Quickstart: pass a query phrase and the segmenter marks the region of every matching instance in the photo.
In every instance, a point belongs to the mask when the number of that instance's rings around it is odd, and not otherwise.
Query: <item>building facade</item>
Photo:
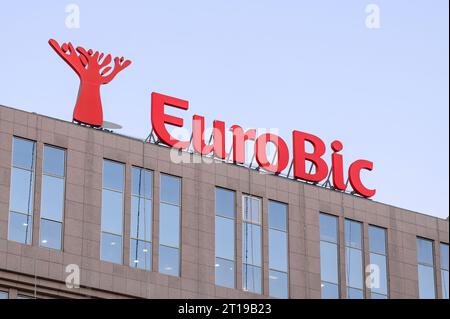
[[[169,148],[124,136],[6,107],[0,106],[0,298],[336,298],[448,298],[448,257],[449,221],[379,203],[374,201],[231,164],[220,163],[173,163]],[[194,162],[201,162],[196,155],[190,155]]]

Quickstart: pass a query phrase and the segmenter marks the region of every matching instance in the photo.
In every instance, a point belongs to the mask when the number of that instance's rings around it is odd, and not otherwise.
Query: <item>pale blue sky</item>
[[[375,170],[365,176],[369,185],[378,188],[374,200],[446,218],[449,208],[449,106],[448,87],[449,83],[448,0],[363,0],[265,1],[260,0],[156,1],[0,1],[0,104],[35,112],[70,121],[78,89],[78,77],[52,50],[47,43],[49,37],[130,58],[134,63],[102,90],[105,119],[122,124],[124,134],[145,138],[150,129],[150,92],[155,91],[190,100],[190,110],[183,116],[188,122],[194,113],[206,116],[208,123],[215,119],[224,120],[228,125],[239,124],[245,127],[277,128],[281,136],[290,141],[293,128],[320,136],[328,145],[337,138],[343,141],[346,164],[358,158],[370,159],[375,163]],[[381,11],[381,29],[368,29],[365,25],[365,6],[371,3],[377,4]],[[76,3],[81,10],[80,29],[67,29],[65,8],[68,3]]]

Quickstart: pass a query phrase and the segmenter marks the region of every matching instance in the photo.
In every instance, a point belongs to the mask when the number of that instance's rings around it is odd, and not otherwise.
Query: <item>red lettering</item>
[[[165,114],[164,111],[165,105],[171,106],[177,108],[184,110],[188,110],[188,101],[183,100],[165,95],[153,92],[151,98],[152,107],[151,112],[151,120],[153,129],[158,137],[160,141],[172,147],[180,149],[184,149],[190,146],[190,141],[182,141],[178,140],[170,135],[165,126],[167,124],[179,127],[183,126],[184,122],[182,118],[177,117]]]
[[[325,153],[325,143],[319,138],[310,134],[298,131],[293,131],[294,166],[294,177],[300,179],[313,182],[319,182],[328,176],[328,167],[326,162],[321,158]],[[313,174],[306,172],[306,162],[307,160],[313,163],[315,167],[315,173]],[[305,142],[311,143],[314,149],[313,153],[306,153],[305,148]]]
[[[332,142],[331,146],[334,152],[332,155],[332,167],[333,185],[336,189],[340,190],[345,191],[346,187],[346,182],[345,184],[343,173],[343,156],[337,153],[343,149],[343,145],[340,141],[336,140],[337,141]]]
[[[232,131],[233,135],[233,159],[234,163],[244,164],[245,160],[245,142],[248,140],[255,140],[256,136],[256,129],[250,129],[244,133],[243,128],[237,125],[233,125],[230,130]]]
[[[194,115],[193,120],[193,141],[194,149],[198,152],[203,155],[207,155],[214,151],[214,155],[221,159],[226,159],[225,142],[225,123],[221,121],[213,121],[213,133],[214,145],[206,145],[204,138],[205,124],[204,117],[196,115]]]
[[[260,167],[268,171],[273,172],[278,174],[286,168],[289,163],[289,152],[288,147],[286,143],[283,139],[278,136],[273,134],[267,133],[259,136],[255,143],[256,159]],[[269,142],[273,143],[277,148],[277,164],[271,164],[267,158],[266,149]]]
[[[354,191],[360,195],[366,197],[371,197],[375,195],[376,191],[375,189],[371,190],[366,188],[361,181],[361,170],[365,169],[371,171],[372,171],[373,167],[373,162],[365,160],[358,160],[350,165],[349,170],[349,177],[350,183]]]

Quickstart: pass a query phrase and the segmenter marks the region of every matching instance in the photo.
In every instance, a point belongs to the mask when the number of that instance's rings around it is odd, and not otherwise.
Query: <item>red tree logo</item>
[[[80,79],[80,84],[78,96],[73,115],[73,120],[77,122],[90,125],[96,127],[101,127],[103,123],[103,114],[100,93],[100,86],[108,83],[114,79],[116,75],[131,64],[131,60],[126,60],[122,57],[116,57],[114,60],[114,70],[110,65],[112,58],[110,54],[106,55],[97,51],[95,52],[91,49],[87,51],[81,47],[74,48],[71,43],[65,43],[60,46],[56,40],[50,39],[49,44],[68,65],[76,72]]]

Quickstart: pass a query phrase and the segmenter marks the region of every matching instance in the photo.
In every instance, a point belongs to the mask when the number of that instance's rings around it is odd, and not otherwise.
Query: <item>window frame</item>
[[[155,174],[154,170],[132,165],[131,168],[131,175],[130,206],[130,226],[129,241],[130,245],[129,254],[129,265],[131,268],[144,270],[147,271],[153,271],[153,260],[154,258],[153,253],[154,215],[154,207],[155,203],[154,196]],[[138,207],[140,207],[140,201],[144,201],[144,208],[145,206],[145,201],[150,200],[150,238],[147,240],[138,238],[132,236],[133,230],[132,231],[133,209],[133,201],[134,197],[138,199]],[[151,186],[150,187],[150,197],[146,197],[145,193],[141,197],[141,194],[133,194],[133,178],[134,176],[133,171],[135,170],[139,170],[139,172],[144,174],[148,172],[150,175]],[[138,259],[133,259],[131,246],[133,241],[136,241],[137,247],[141,243],[146,244],[150,246],[149,252],[150,256],[150,260],[149,267],[139,267],[134,261]],[[139,220],[138,216],[137,218],[138,222]]]
[[[181,264],[181,252],[182,230],[182,200],[183,194],[182,195],[183,182],[183,178],[175,175],[163,172],[159,172],[159,203],[158,207],[159,221],[158,228],[159,226],[159,233],[161,229],[161,204],[169,205],[171,206],[178,207],[179,211],[178,239],[178,247],[175,247],[161,243],[160,239],[159,237],[158,244],[158,272],[173,277],[180,278],[182,273]],[[160,250],[161,246],[167,248],[174,249],[178,249],[178,264],[177,266],[178,270],[177,275],[173,275],[162,272],[160,268],[161,266],[160,255],[161,257]],[[170,203],[162,200],[162,176],[167,176],[172,178],[176,178],[179,182],[179,204]]]
[[[67,175],[67,149],[62,147],[44,143],[43,148],[42,158],[41,175],[41,188],[40,192],[41,198],[39,219],[39,247],[53,250],[58,251],[64,251],[64,232],[66,209],[66,197]],[[42,217],[42,200],[44,185],[44,175],[53,178],[57,178],[63,181],[62,207],[61,216],[61,222],[47,217]],[[47,147],[63,151],[64,157],[63,170],[64,168],[64,175],[62,176],[57,175],[53,174],[45,173],[44,167],[45,159],[45,148]],[[42,220],[50,222],[59,223],[60,227],[60,248],[58,249],[46,246],[42,246]]]
[[[101,221],[100,222],[100,261],[115,264],[124,264],[124,241],[125,207],[125,199],[126,177],[126,163],[121,162],[109,159],[110,158],[103,158],[102,163],[102,198],[100,214]],[[102,214],[104,197],[103,194],[104,190],[117,193],[122,195],[122,199],[121,230],[121,234],[118,234],[107,231],[102,231],[103,225]],[[103,250],[104,248],[102,244],[103,233],[110,235],[117,236],[121,236],[121,247],[120,251],[121,253],[121,257],[119,262],[115,262],[107,260],[102,260]],[[109,162],[117,164],[122,166],[123,175],[122,178],[122,192],[111,188],[105,187],[104,178],[104,168],[105,162]]]
[[[9,198],[8,217],[7,240],[16,242],[20,244],[29,245],[33,245],[33,239],[34,231],[33,233],[34,215],[35,204],[36,176],[37,148],[38,148],[37,141],[31,139],[25,138],[15,135],[12,136],[11,159],[10,170],[11,168],[10,177]],[[12,179],[13,173],[15,169],[25,171],[30,173],[30,186],[28,190],[29,194],[28,195],[30,205],[29,205],[27,213],[17,211],[12,209],[12,189],[13,191],[12,183]],[[15,145],[15,140],[19,140],[31,143],[33,144],[32,150],[31,169],[22,166],[18,166],[14,164],[15,151],[14,143]],[[10,239],[11,229],[10,225],[11,219],[11,213],[22,216],[23,217],[24,215],[27,219],[27,228],[26,232],[29,233],[29,238],[24,242],[20,242]]]
[[[242,269],[246,266],[260,269],[261,277],[261,284],[260,282],[261,292],[255,292],[248,289],[246,291],[244,288],[244,271],[242,271],[242,287],[241,289],[245,292],[257,294],[262,295],[264,292],[264,249],[263,234],[264,230],[263,223],[264,225],[263,208],[263,198],[245,193],[242,193],[242,210],[241,217],[242,221],[241,230],[243,233],[245,224],[249,224],[252,226],[258,226],[260,229],[260,234],[259,238],[260,242],[260,266],[249,263],[244,262],[243,254],[243,250],[242,251],[242,259],[241,263]],[[248,220],[245,217],[245,210],[246,206],[245,203],[245,199],[250,199],[252,204],[251,207],[253,208],[253,201],[254,199],[258,200],[259,205],[258,206],[258,218],[259,222],[258,223],[252,220],[253,219]],[[242,236],[242,245],[241,249],[245,249],[244,248],[245,242]],[[252,208],[251,217],[253,218],[253,210]]]
[[[340,299],[342,296],[340,288],[342,280],[341,276],[340,267],[341,260],[340,255],[340,235],[339,237],[340,231],[340,224],[339,226],[340,216],[339,216],[325,212],[319,211],[319,246],[322,242],[334,245],[336,249],[336,255],[337,283],[330,282],[322,279],[322,268],[320,271],[320,278],[321,284],[320,291],[324,287],[324,283],[327,284],[336,286],[338,294],[336,299]],[[322,239],[321,237],[320,216],[326,216],[334,219],[336,226],[335,230],[336,232],[336,241],[331,241],[327,239]],[[322,256],[320,256],[319,259],[322,260]],[[321,298],[324,299],[322,296],[321,294]]]
[[[269,282],[269,295],[273,297],[270,293],[270,271],[286,274],[287,285],[286,298],[289,299],[290,297],[290,258],[289,253],[290,249],[289,244],[289,217],[290,209],[289,204],[276,200],[268,199],[268,205],[267,210],[268,218],[267,222],[268,236],[268,249],[270,249],[270,241],[271,239],[270,234],[270,230],[278,232],[282,232],[286,234],[286,271],[281,270],[270,267],[270,252],[269,250],[268,255],[269,261],[268,259]],[[285,229],[280,228],[276,227],[271,227],[270,222],[270,211],[271,203],[284,206],[285,210],[285,225],[286,225]]]

